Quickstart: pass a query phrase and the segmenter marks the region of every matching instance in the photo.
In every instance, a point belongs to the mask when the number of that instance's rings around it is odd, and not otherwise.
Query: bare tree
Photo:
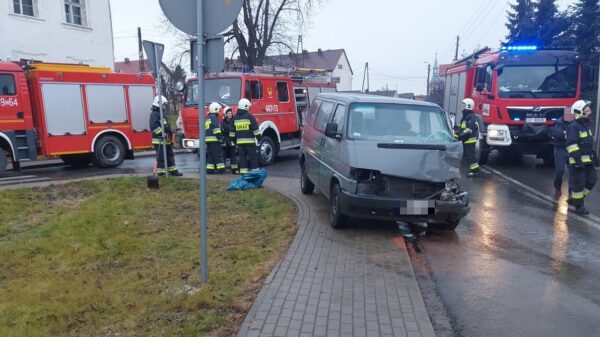
[[[230,43],[230,49],[232,56],[237,54],[243,64],[252,68],[263,65],[265,61],[265,57],[269,51],[286,51],[293,52],[297,49],[295,45],[304,28],[310,23],[309,17],[320,0],[244,0],[242,11],[239,18],[235,20],[230,30],[225,33],[226,42]]]

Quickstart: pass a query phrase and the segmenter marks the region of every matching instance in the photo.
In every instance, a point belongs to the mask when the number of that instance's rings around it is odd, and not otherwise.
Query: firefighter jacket
[[[473,144],[477,142],[479,138],[479,130],[480,128],[479,123],[479,119],[475,113],[471,110],[464,110],[462,119],[459,127],[458,138],[460,140],[465,144]]]
[[[207,118],[205,122],[206,143],[214,143],[222,141],[222,133],[220,125],[218,119],[218,115],[215,113],[210,113]]]
[[[162,133],[161,121],[160,116],[160,111],[158,107],[153,106],[151,112],[149,122],[150,129],[152,133],[152,145],[159,145],[164,143],[165,139]],[[164,125],[164,129],[166,134],[166,143],[170,145],[171,139],[173,134],[169,123],[167,119],[163,118],[162,123]]]
[[[592,132],[589,126],[589,120],[585,119],[578,119],[570,124],[567,129],[567,139],[566,143],[569,156],[569,162],[571,166],[580,167],[593,164],[593,141]]]
[[[550,130],[549,134],[552,141],[553,146],[556,148],[565,149],[567,145],[566,146],[567,136],[567,129],[571,122],[565,122],[562,116],[556,121],[554,126]]]
[[[257,122],[255,118],[252,114],[245,110],[239,109],[233,119],[233,124],[236,132],[229,134],[236,138],[235,139],[237,145],[256,144],[256,139],[258,139],[261,134],[258,128]]]
[[[235,147],[235,130],[233,122],[233,118],[230,119],[224,119],[221,124],[221,128],[223,133],[223,146]]]

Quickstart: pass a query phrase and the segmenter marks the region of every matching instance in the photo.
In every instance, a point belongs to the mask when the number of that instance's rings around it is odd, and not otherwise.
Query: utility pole
[[[457,61],[458,59],[458,54],[459,48],[460,38],[461,37],[457,36],[456,41],[456,47],[455,52],[454,61]]]
[[[144,64],[143,60],[144,60],[143,54],[142,37],[141,33],[141,29],[142,28],[138,27],[138,37],[139,57],[139,72],[142,73],[146,70],[144,68]]]
[[[597,156],[600,155],[600,137],[598,132],[600,132],[600,59],[599,57],[598,72],[598,80],[597,85],[598,89],[596,105],[596,113],[595,117],[596,121],[596,128],[595,132],[596,142],[596,150],[595,152]]]
[[[429,95],[430,85],[430,80],[431,64],[429,63],[427,63],[427,86],[426,97],[430,96]]]
[[[370,84],[369,66],[368,62],[366,62],[363,77],[363,81],[361,90],[364,94],[364,92],[368,93],[369,92]],[[365,79],[367,84],[366,88],[366,92],[365,89]]]

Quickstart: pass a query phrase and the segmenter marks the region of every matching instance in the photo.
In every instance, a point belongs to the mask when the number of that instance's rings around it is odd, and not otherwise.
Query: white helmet
[[[161,95],[161,96],[156,95],[154,99],[152,105],[156,107],[160,107],[160,103],[162,102],[162,104],[167,104],[169,103],[166,97]]]
[[[218,114],[221,108],[221,105],[217,102],[212,102],[209,106],[209,113]]]
[[[574,115],[575,113],[576,118],[578,118],[582,117],[584,109],[589,106],[591,102],[583,100],[578,100],[580,101],[576,101],[572,106],[571,110]]]
[[[244,98],[243,98],[239,100],[238,105],[238,109],[240,109],[248,111],[251,105],[251,103],[248,99]]]
[[[473,110],[475,105],[475,103],[473,99],[470,98],[466,98],[462,100],[462,102],[465,106],[465,109],[469,110]]]

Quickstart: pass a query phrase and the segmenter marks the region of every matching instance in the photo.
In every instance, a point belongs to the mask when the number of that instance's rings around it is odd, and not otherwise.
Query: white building
[[[112,24],[109,0],[0,0],[0,56],[0,60],[5,60],[17,61],[22,59],[61,63],[81,63],[96,66],[113,67],[113,43]]]

